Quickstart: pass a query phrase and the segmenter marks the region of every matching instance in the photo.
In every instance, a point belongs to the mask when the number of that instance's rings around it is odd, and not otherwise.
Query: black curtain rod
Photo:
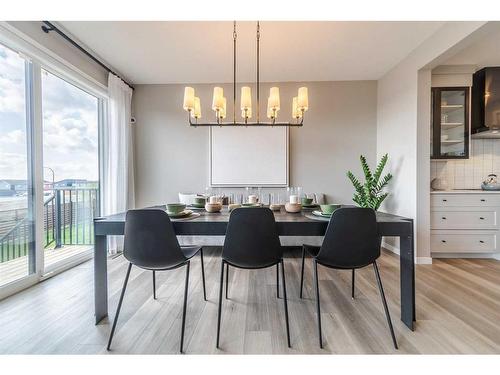
[[[111,69],[106,65],[99,60],[86,50],[67,35],[53,24],[48,21],[41,21],[45,24],[40,27],[45,33],[49,33],[50,31],[54,31],[79,50],[96,63],[109,72],[117,76],[125,82],[130,88],[134,90],[133,86],[127,82]]]

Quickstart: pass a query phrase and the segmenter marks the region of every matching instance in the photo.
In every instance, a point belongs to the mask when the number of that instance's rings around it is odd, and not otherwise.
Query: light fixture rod
[[[234,21],[233,28],[233,122],[235,125],[236,121],[236,41],[237,37],[236,28],[236,21]]]
[[[256,35],[257,43],[257,74],[257,83],[256,87],[257,93],[257,123],[260,123],[260,77],[259,79],[260,74],[259,70],[260,54],[259,43],[260,45],[260,24],[258,20],[257,23],[257,31]]]

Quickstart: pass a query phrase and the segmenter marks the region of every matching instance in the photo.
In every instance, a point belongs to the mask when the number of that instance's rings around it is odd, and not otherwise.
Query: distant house
[[[25,194],[27,191],[27,182],[28,181],[24,180],[2,179],[4,180],[0,180],[0,196],[13,196]]]

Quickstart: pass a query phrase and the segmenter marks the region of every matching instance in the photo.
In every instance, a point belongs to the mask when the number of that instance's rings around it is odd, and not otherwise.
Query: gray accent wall
[[[339,81],[335,82],[266,83],[261,86],[261,108],[264,116],[270,86],[280,86],[281,106],[278,120],[285,121],[291,117],[291,102],[300,86],[309,87],[309,108],[302,128],[292,128],[290,132],[290,185],[303,187],[305,193],[324,193],[329,202],[351,203],[353,189],[345,174],[349,169],[360,175],[359,155],[364,154],[372,165],[375,163],[377,139],[377,81]],[[136,85],[133,97],[133,114],[136,119],[134,126],[135,136],[135,165],[136,206],[140,207],[177,201],[177,192],[204,192],[209,182],[209,129],[188,127],[187,114],[182,108],[184,85]],[[193,84],[197,94],[201,99],[203,120],[212,121],[213,112],[211,108],[212,90],[218,84]],[[228,104],[232,101],[232,85],[222,84]],[[255,87],[252,86],[253,112],[255,118],[256,95]],[[232,106],[228,106],[228,117],[232,117]],[[243,85],[238,85],[237,98],[239,98],[239,88]]]

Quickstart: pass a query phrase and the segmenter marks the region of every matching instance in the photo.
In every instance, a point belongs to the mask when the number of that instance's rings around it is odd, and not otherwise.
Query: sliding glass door
[[[32,140],[31,79],[31,64],[14,51],[0,44],[0,287],[6,287],[35,273],[35,248],[33,176]]]
[[[68,64],[62,63],[0,26],[0,299],[65,269],[89,259],[93,253],[93,220],[100,212],[100,148],[99,134],[105,114],[107,89],[83,75]]]
[[[47,70],[42,69],[41,79],[42,85],[43,147],[44,187],[44,273],[54,270],[92,252],[93,244],[93,219],[99,212],[99,141],[98,133],[99,99]]]

